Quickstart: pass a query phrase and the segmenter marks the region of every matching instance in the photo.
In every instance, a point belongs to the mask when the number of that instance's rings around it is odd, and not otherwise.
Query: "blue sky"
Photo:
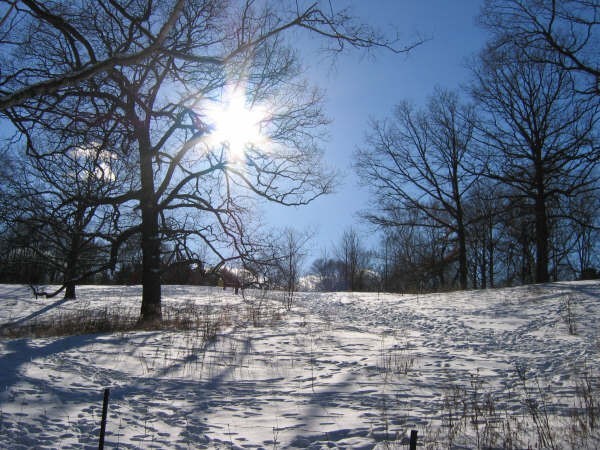
[[[362,145],[370,118],[381,119],[389,116],[395,104],[406,99],[422,105],[433,92],[435,86],[451,89],[458,89],[469,81],[469,73],[464,63],[467,58],[480,50],[486,39],[486,33],[475,24],[483,0],[378,0],[374,1],[348,1],[356,15],[368,23],[383,30],[397,29],[409,41],[419,34],[430,39],[407,55],[377,50],[372,57],[355,50],[338,58],[333,67],[313,52],[308,53],[308,77],[327,92],[326,113],[333,121],[329,129],[330,138],[325,147],[325,162],[343,174],[334,194],[322,197],[307,206],[294,208],[271,205],[264,208],[263,222],[274,227],[312,228],[316,231],[307,261],[308,265],[326,249],[330,255],[345,229],[352,226],[363,235],[365,243],[373,247],[379,243],[375,230],[360,221],[357,213],[369,206],[368,190],[361,186],[351,166],[353,153],[357,146]]]

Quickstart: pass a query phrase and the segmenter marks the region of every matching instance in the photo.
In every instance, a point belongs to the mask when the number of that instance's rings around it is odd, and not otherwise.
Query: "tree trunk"
[[[544,202],[536,202],[536,283],[544,283],[549,281],[549,277],[548,264],[549,266],[548,237],[549,233],[548,228],[546,210]]]
[[[80,257],[82,237],[81,235],[82,221],[84,210],[78,206],[76,213],[74,223],[74,230],[71,234],[70,239],[70,245],[67,257],[65,271],[63,275],[63,283],[65,287],[65,299],[71,300],[76,298],[76,285],[75,281]]]
[[[493,228],[493,223],[491,217],[488,226],[488,233],[489,231],[488,240],[488,252],[489,262],[488,266],[489,274],[489,287],[494,289],[494,253],[495,247],[494,249]]]
[[[482,246],[481,253],[482,253],[481,264],[481,288],[486,290],[487,286],[487,265],[486,254],[486,250],[484,246]],[[473,287],[476,288],[475,284]]]
[[[67,300],[72,300],[76,299],[76,286],[74,282],[68,282],[66,283],[65,284],[65,292],[64,299]]]
[[[459,262],[459,281],[460,289],[466,290],[468,286],[468,272],[467,253],[465,231],[462,221],[462,218],[459,218],[458,229],[459,256],[458,254]]]
[[[548,269],[549,263],[549,253],[548,249],[549,233],[545,200],[544,177],[542,164],[538,161],[536,165],[536,187],[535,210],[536,240],[536,283],[544,283],[549,281],[549,273]]]
[[[150,323],[162,320],[161,295],[160,260],[160,245],[157,209],[153,175],[152,154],[141,146],[140,155],[141,186],[142,190],[140,201],[141,214],[142,218],[141,231],[142,263],[142,302],[139,323]]]
[[[494,251],[493,244],[490,244],[490,246],[488,252],[489,260],[487,268],[488,270],[488,284],[489,288],[493,288],[495,287],[494,276]]]
[[[527,284],[532,282],[531,279],[530,254],[530,248],[529,244],[530,240],[529,231],[528,232],[527,227],[524,223],[521,227],[521,250],[522,254],[521,259],[521,284]]]
[[[459,178],[458,171],[458,162],[453,167],[453,181],[452,179],[454,201],[456,206],[456,214],[458,246],[459,254],[459,281],[460,289],[466,290],[468,286],[468,265],[467,254],[466,231],[464,223],[464,214],[462,209],[461,192],[458,182]]]

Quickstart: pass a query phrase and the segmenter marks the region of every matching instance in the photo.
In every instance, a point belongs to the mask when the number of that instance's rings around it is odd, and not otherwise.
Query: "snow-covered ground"
[[[597,431],[583,432],[585,398],[599,399],[598,378],[600,371],[600,283],[576,282],[493,290],[421,295],[345,293],[300,293],[290,313],[273,300],[260,302],[214,288],[164,286],[164,307],[195,305],[224,324],[215,340],[204,343],[201,331],[144,331],[42,338],[0,338],[0,449],[97,448],[104,388],[111,388],[105,448],[140,449],[250,448],[402,448],[411,429],[419,430],[419,448],[447,448],[450,442],[465,448],[510,447],[598,448]],[[140,306],[140,287],[79,286],[77,300],[34,299],[27,287],[3,284],[0,288],[0,325],[19,325],[98,310],[136,315]]]

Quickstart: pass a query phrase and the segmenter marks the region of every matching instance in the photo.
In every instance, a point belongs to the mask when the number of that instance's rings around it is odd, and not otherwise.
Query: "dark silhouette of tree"
[[[593,278],[595,273],[600,269],[600,265],[599,250],[598,246],[600,242],[599,238],[600,230],[599,222],[600,200],[599,196],[587,196],[587,195],[570,199],[567,206],[568,214],[565,220],[564,231],[561,235],[563,238],[568,237],[567,241],[572,249],[567,255],[569,268],[572,272],[576,274],[576,278]]]
[[[457,94],[438,89],[430,99],[426,110],[418,111],[405,101],[396,107],[392,119],[373,123],[365,147],[357,153],[355,165],[359,175],[372,190],[375,208],[364,215],[367,220],[383,227],[413,226],[422,227],[438,227],[453,235],[456,242],[456,255],[459,265],[458,278],[460,287],[466,290],[468,281],[466,230],[466,218],[463,204],[465,196],[478,177],[474,174],[470,152],[473,141],[475,115],[472,106],[460,104]],[[397,211],[415,210],[419,213],[408,216]],[[404,222],[407,217],[411,217],[412,223]]]
[[[479,287],[484,289],[495,286],[496,273],[501,264],[499,263],[500,257],[499,245],[501,241],[501,227],[502,219],[506,205],[505,200],[506,196],[502,193],[503,185],[488,179],[481,179],[470,192],[465,203],[466,214],[468,218],[467,235],[467,243],[469,251],[471,269],[470,271],[472,280],[471,285],[475,288]]]
[[[30,158],[13,155],[13,160],[18,162],[17,168],[11,171],[11,178],[4,181],[9,191],[4,199],[11,203],[11,217],[5,223],[9,228],[15,250],[33,255],[44,263],[50,273],[54,274],[51,279],[60,283],[60,288],[52,293],[42,293],[48,297],[56,295],[65,290],[65,299],[74,299],[76,284],[107,269],[110,265],[110,260],[115,212],[112,208],[90,203],[90,199],[107,195],[116,190],[119,183],[125,182],[128,178],[119,168],[119,164],[111,154],[92,146],[86,148],[75,148],[63,154],[49,154],[39,158]]]
[[[481,23],[494,32],[496,47],[517,45],[529,61],[553,65],[578,75],[581,86],[580,91],[593,96],[600,96],[600,55],[598,51],[600,44],[600,5],[597,1],[581,0],[486,0],[480,16]]]
[[[213,0],[189,0],[182,2],[99,2],[52,2],[48,19],[18,8],[17,12],[4,8],[0,45],[6,50],[6,78],[0,82],[5,96],[54,78],[60,80],[100,61],[113,61],[89,76],[75,78],[74,82],[59,82],[51,89],[35,90],[6,105],[5,114],[18,126],[29,153],[38,158],[45,153],[63,154],[72,146],[73,134],[91,128],[97,131],[103,149],[116,155],[135,175],[128,188],[115,195],[101,195],[89,199],[92,204],[112,206],[120,211],[117,229],[119,236],[139,236],[142,252],[142,302],[140,320],[147,323],[161,319],[162,242],[201,242],[222,262],[252,253],[253,245],[245,223],[253,208],[251,199],[259,197],[286,205],[303,205],[331,190],[333,179],[320,162],[320,143],[326,120],[321,111],[322,95],[302,81],[298,59],[286,39],[288,29],[304,30],[322,38],[331,51],[341,51],[347,46],[405,51],[355,20],[345,11],[287,3],[264,5],[250,1],[229,3]],[[219,125],[210,109],[221,100],[220,109],[237,108],[239,115],[226,134],[219,136]],[[31,25],[23,28],[14,25],[14,14],[24,14]],[[114,55],[142,55],[122,63],[115,63]],[[48,135],[53,135],[53,145],[47,146]],[[29,10],[38,3],[26,0]],[[251,141],[242,135],[254,132]],[[16,51],[12,41],[21,44]]]
[[[386,262],[384,272],[388,274],[384,279],[384,289],[393,292],[424,292],[450,288],[455,285],[456,263],[456,254],[454,245],[446,230],[436,226],[415,226],[414,223],[427,223],[427,218],[421,218],[417,221],[415,217],[420,212],[416,211],[405,212],[407,216],[401,223],[406,224],[385,229],[384,257]]]
[[[152,27],[133,12],[128,10],[126,3],[102,0],[83,2],[77,5],[62,1],[44,0],[0,0],[0,45],[4,51],[0,60],[3,70],[0,74],[0,112],[42,96],[54,94],[64,87],[75,86],[100,73],[109,71],[114,68],[138,64],[162,47],[184,8],[185,0],[176,1],[170,10],[164,9],[160,28],[156,24]],[[37,33],[46,34],[57,43],[64,45],[70,54],[69,63],[50,71],[40,70],[36,63],[45,58],[44,52],[50,49],[45,46],[36,48],[29,36]],[[121,28],[121,33],[112,33],[110,37],[116,40],[109,47],[98,45],[97,38],[85,25],[84,20],[96,21],[98,10],[110,14],[111,20],[107,25]],[[144,36],[144,43],[140,45],[140,36]]]
[[[472,92],[486,114],[482,130],[486,150],[486,176],[509,186],[513,197],[519,200],[521,220],[533,224],[535,243],[535,282],[549,282],[551,224],[566,199],[586,194],[594,195],[598,187],[598,178],[595,169],[598,158],[597,126],[600,115],[598,102],[578,96],[575,91],[575,83],[570,72],[559,70],[555,65],[534,61],[518,47],[499,46],[492,43],[481,55],[480,62],[474,69],[475,82]]]
[[[366,272],[371,266],[371,254],[363,245],[360,237],[357,231],[352,228],[345,230],[336,249],[336,253],[342,272],[343,289],[353,291],[359,291],[364,289]]]

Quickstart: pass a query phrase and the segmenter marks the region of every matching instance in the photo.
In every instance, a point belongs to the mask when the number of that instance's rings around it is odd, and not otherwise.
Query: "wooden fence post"
[[[103,450],[104,446],[105,433],[106,427],[106,423],[108,407],[109,396],[110,392],[109,388],[105,388],[104,392],[103,403],[102,416],[100,432],[99,445],[99,450]]]
[[[417,444],[417,439],[418,431],[416,430],[411,430],[410,436],[409,449],[412,450],[416,450]]]

